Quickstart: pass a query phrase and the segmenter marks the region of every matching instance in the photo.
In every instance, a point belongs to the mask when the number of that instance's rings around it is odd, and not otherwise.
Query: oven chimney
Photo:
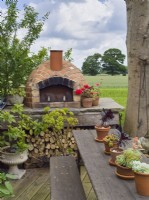
[[[55,71],[59,71],[62,70],[62,52],[64,51],[60,50],[50,50],[50,66],[51,70]]]

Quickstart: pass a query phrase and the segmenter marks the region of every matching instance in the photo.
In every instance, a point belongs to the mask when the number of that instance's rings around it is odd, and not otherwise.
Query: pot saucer
[[[99,138],[95,138],[96,143],[97,142],[99,142],[103,143],[103,140],[97,139]]]
[[[116,166],[115,161],[114,163],[110,157],[109,161],[109,165],[114,166]]]
[[[117,172],[116,170],[115,173],[118,177],[122,179],[127,179],[125,180],[129,179],[127,180],[131,179],[134,179],[134,176],[128,176],[122,175],[118,173]]]
[[[104,152],[106,155],[110,155],[110,152],[108,152],[104,150]]]

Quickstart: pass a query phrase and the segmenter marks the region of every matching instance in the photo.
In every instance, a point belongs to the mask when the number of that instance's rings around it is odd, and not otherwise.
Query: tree
[[[12,87],[16,88],[25,83],[27,77],[34,67],[34,64],[36,64],[40,61],[46,57],[46,51],[44,48],[39,51],[37,55],[31,54],[30,49],[31,46],[39,36],[45,21],[48,17],[49,13],[47,13],[40,19],[38,19],[38,14],[33,7],[29,6],[24,6],[24,15],[22,20],[20,17],[20,13],[17,7],[17,1],[6,1],[5,3],[7,7],[6,13],[1,12],[0,29],[0,89],[2,94],[5,96]],[[18,39],[18,32],[21,30],[24,36],[22,39]]]
[[[93,54],[95,55],[89,56],[87,57],[83,63],[82,69],[82,73],[85,74],[94,76],[98,74],[100,72],[101,68],[101,64],[100,60],[101,62],[101,56],[102,58],[101,54],[97,53]]]
[[[127,69],[123,64],[125,59],[125,55],[123,54],[122,53],[119,49],[113,48],[111,49],[109,49],[105,51],[102,57],[102,67],[104,72],[111,75],[121,74],[125,74],[127,73]]]
[[[149,1],[147,0],[142,1],[130,0],[126,0],[127,14],[127,43],[128,65],[128,97],[127,102],[126,117],[125,121],[124,128],[131,136],[144,136],[148,132],[149,135]]]
[[[75,59],[72,58],[72,48],[68,49],[65,53],[64,51],[64,60],[66,60],[70,62],[71,62]]]

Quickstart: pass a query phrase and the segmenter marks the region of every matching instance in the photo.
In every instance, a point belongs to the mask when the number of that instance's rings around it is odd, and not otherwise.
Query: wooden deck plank
[[[50,190],[50,183],[49,178],[50,174],[49,172],[49,168],[37,168],[35,169],[27,169],[27,171],[24,177],[19,180],[11,181],[12,184],[14,189],[15,197],[7,198],[7,200],[49,200],[51,199]],[[90,194],[92,191],[92,186],[90,182],[89,181],[88,176],[86,170],[84,166],[81,166],[81,176],[84,189],[86,195],[88,200],[93,200],[92,197],[93,197],[92,194]],[[30,194],[32,194],[30,196],[26,197],[28,192]],[[41,177],[45,177],[41,179],[38,178]],[[38,182],[38,181],[40,181],[40,186]],[[33,189],[34,185],[36,189]],[[32,193],[33,190],[33,194]]]
[[[94,188],[92,188],[87,198],[87,200],[97,200],[97,198],[93,189]]]
[[[81,181],[83,182],[84,179],[86,175],[86,170],[84,166],[82,166],[80,170]]]
[[[50,194],[46,197],[47,198],[43,200],[52,200],[51,199],[51,195]],[[40,199],[42,200],[44,199]]]
[[[49,176],[47,180],[42,186],[31,199],[32,200],[37,200],[46,199],[49,194],[50,190],[50,178]]]
[[[49,177],[47,175],[47,170],[43,171],[45,170],[43,170],[41,175],[30,185],[31,186],[27,188],[24,193],[23,193],[17,198],[15,199],[18,200],[31,200],[31,199],[36,193],[39,189],[43,185],[45,181],[47,181]],[[49,189],[50,191],[50,188]]]
[[[92,188],[92,187],[91,183],[82,182],[85,193],[87,199],[88,197],[90,192]]]
[[[24,177],[23,177],[19,180],[11,181],[11,182],[13,186],[15,197],[7,198],[8,199],[16,200],[23,192],[24,194],[24,190],[25,192],[27,188],[29,188],[32,183],[39,177],[40,173],[42,173],[43,170],[41,168],[38,172],[37,169],[28,169],[27,172]]]

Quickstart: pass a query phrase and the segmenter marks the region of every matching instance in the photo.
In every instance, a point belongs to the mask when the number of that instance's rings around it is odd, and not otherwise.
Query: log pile
[[[62,155],[62,151],[66,153],[66,154],[71,152],[75,157],[77,153],[77,146],[74,138],[71,131],[64,130],[63,133],[59,133],[59,134],[57,137],[52,131],[48,130],[46,132],[42,132],[38,135],[34,136],[35,135],[27,135],[27,139],[26,139],[29,146],[29,158],[26,164],[25,165],[26,168],[37,167],[42,167],[46,165],[49,163],[49,159],[51,156],[55,156]]]

